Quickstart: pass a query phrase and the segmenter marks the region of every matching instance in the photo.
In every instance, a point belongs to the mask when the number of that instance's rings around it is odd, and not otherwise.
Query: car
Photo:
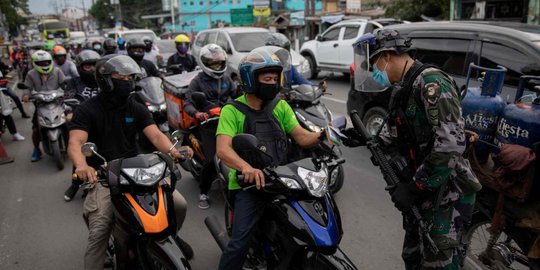
[[[134,30],[118,31],[112,31],[107,33],[106,36],[108,38],[112,38],[116,40],[120,37],[122,37],[126,42],[134,38],[151,37],[154,42],[158,39],[154,31],[147,29],[132,29]]]
[[[214,43],[222,47],[228,54],[227,69],[227,74],[234,80],[239,80],[239,75],[238,66],[241,59],[247,55],[251,50],[265,45],[265,40],[272,34],[268,29],[252,27],[225,27],[200,31],[195,38],[192,47],[192,54],[197,58],[202,47],[210,43]],[[309,64],[305,58],[301,56],[298,52],[291,50],[292,63],[301,75],[306,78],[310,77],[311,70],[309,68]]]
[[[154,44],[159,50],[159,52],[163,58],[163,59],[159,66],[161,68],[165,67],[167,63],[169,57],[176,53],[177,51],[175,45],[174,40],[171,40],[163,39],[161,40],[157,40]]]
[[[353,57],[352,45],[362,34],[372,32],[376,29],[384,27],[380,22],[363,19],[354,19],[352,20],[346,20],[333,25],[321,34],[316,36],[315,40],[311,40],[304,43],[300,50],[300,54],[308,60],[311,71],[311,79],[316,79],[320,71],[331,71],[342,72],[349,75],[349,66]]]
[[[412,39],[412,57],[426,64],[434,64],[453,77],[460,89],[465,90],[468,68],[470,63],[493,69],[498,65],[508,68],[501,96],[508,101],[513,101],[520,75],[540,75],[540,34],[527,27],[528,31],[521,31],[516,27],[505,27],[498,23],[444,22],[420,22],[408,24],[393,25],[386,28],[397,30],[402,36]],[[360,87],[374,88],[381,92],[373,93],[363,92],[356,90],[353,76],[347,102],[347,111],[357,110],[359,114],[369,131],[373,134],[380,128],[387,113],[387,109],[391,94],[391,87],[383,89],[369,77]],[[470,80],[471,86],[479,86],[478,80]],[[540,26],[535,26],[539,31]]]

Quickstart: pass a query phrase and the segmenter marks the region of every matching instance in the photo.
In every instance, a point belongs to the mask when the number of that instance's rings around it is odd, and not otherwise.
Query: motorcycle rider
[[[22,102],[28,102],[32,91],[40,92],[43,91],[50,91],[58,89],[61,87],[65,79],[64,73],[58,68],[53,66],[53,61],[51,56],[47,51],[39,50],[32,54],[31,61],[32,61],[33,69],[27,73],[24,83],[25,87],[22,98]],[[31,161],[35,162],[41,159],[42,153],[39,147],[40,141],[41,140],[38,128],[39,126],[37,120],[37,109],[35,109],[32,118],[32,139],[34,146]]]
[[[284,79],[285,85],[289,88],[295,85],[301,85],[305,84],[314,86],[312,83],[301,76],[294,65],[291,65],[289,70],[284,70]],[[266,39],[265,44],[267,46],[275,46],[280,47],[290,52],[291,48],[291,44],[288,38],[284,34],[278,33],[272,33],[270,37]],[[321,86],[322,89],[326,90],[327,86],[326,81],[322,81]]]
[[[251,52],[240,62],[239,69],[242,81],[242,88],[245,94],[236,99],[234,103],[225,105],[222,110],[217,130],[217,156],[228,166],[233,170],[229,176],[228,192],[236,192],[234,208],[234,224],[231,239],[221,257],[219,266],[219,270],[238,270],[242,268],[248,249],[250,239],[266,204],[264,197],[251,191],[241,190],[236,180],[236,171],[244,176],[244,182],[256,184],[257,189],[263,188],[265,184],[265,177],[262,170],[267,164],[259,164],[249,163],[238,155],[232,147],[232,138],[239,133],[250,133],[257,137],[272,157],[274,163],[283,164],[287,162],[287,133],[301,146],[307,148],[312,147],[318,144],[323,133],[309,132],[300,126],[290,105],[277,97],[279,91],[283,67],[276,55],[265,51],[261,52],[259,47],[258,52]],[[257,130],[253,132],[253,125],[257,121]],[[245,115],[240,109],[251,113]],[[271,113],[260,113],[272,109]]]
[[[0,111],[0,136],[3,129],[3,128],[4,121],[10,133],[13,137],[14,142],[15,141],[21,141],[25,140],[25,136],[24,138],[20,133],[19,134],[16,128],[15,123],[11,114],[4,115],[3,108]],[[1,85],[1,87],[4,87],[8,90],[3,92],[4,93],[13,90],[10,90],[7,86],[7,81],[2,83],[6,85]],[[0,70],[0,80],[4,80],[4,78],[2,73]],[[2,99],[7,99],[8,94],[7,96],[0,95],[1,100]],[[9,102],[0,102],[0,104],[9,104]]]
[[[80,75],[80,77],[76,77],[66,81],[64,86],[65,90],[65,99],[74,98],[78,100],[82,103],[90,98],[95,96],[100,92],[95,77],[95,70],[97,61],[100,59],[100,55],[96,52],[91,50],[84,50],[78,54],[75,59],[75,64]],[[64,193],[64,201],[71,201],[76,194],[80,186],[83,182],[76,179],[72,179],[72,183]],[[66,118],[69,122],[72,118],[72,109],[68,108],[66,111],[67,115]]]
[[[5,95],[10,97],[15,103],[20,112],[22,117],[25,118],[30,118],[30,117],[25,111],[20,99],[14,91],[7,85],[5,85],[6,89],[4,92]],[[7,74],[10,72],[12,68],[4,63],[3,61],[0,61],[0,79],[4,79],[4,78],[3,74]]]
[[[126,42],[123,37],[119,37],[117,40],[118,47],[117,52],[117,54],[123,55],[127,55],[126,46]]]
[[[133,38],[128,41],[126,45],[127,54],[138,64],[142,71],[142,79],[149,76],[160,77],[159,71],[156,65],[149,61],[144,59],[145,51],[146,46],[144,42],[141,38]]]
[[[405,164],[398,173],[402,181],[391,190],[392,200],[397,208],[404,213],[409,211],[414,204],[418,206],[422,217],[430,229],[429,234],[439,251],[430,250],[416,223],[405,216],[403,226],[405,230],[405,237],[402,255],[406,269],[460,269],[459,251],[460,233],[470,221],[475,200],[476,193],[481,187],[468,162],[462,155],[465,149],[466,141],[458,87],[451,77],[437,68],[424,64],[410,57],[411,41],[402,37],[397,31],[383,29],[373,34],[364,34],[355,45],[355,52],[359,58],[354,62],[367,72],[358,71],[359,76],[367,76],[372,66],[372,79],[382,87],[394,86],[390,106],[389,128],[391,144],[387,145],[390,155],[401,164]],[[359,83],[365,81],[358,78]]]
[[[77,69],[75,65],[72,61],[67,59],[67,52],[65,48],[61,46],[58,45],[53,48],[51,52],[54,62],[54,66],[60,69],[64,74],[66,80],[70,79],[74,77],[79,77],[79,75]]]
[[[145,36],[147,37],[143,37],[143,41],[145,45],[145,49],[144,59],[145,59],[151,62],[155,65],[157,66],[160,61],[161,63],[162,57],[160,53],[159,54],[159,49],[155,46],[154,46],[152,38]]]
[[[117,45],[115,40],[111,38],[108,38],[103,41],[103,47],[104,53],[103,55],[115,54],[117,51]]]
[[[237,96],[236,88],[235,84],[230,77],[225,74],[227,67],[227,54],[221,47],[215,44],[209,44],[201,48],[198,62],[203,72],[199,73],[190,83],[188,93],[184,109],[189,115],[201,122],[209,118],[209,110],[216,107],[222,107],[231,99]],[[214,162],[215,148],[215,127],[206,126],[197,129],[198,136],[204,144],[203,149],[206,161],[201,173],[199,204],[199,208],[206,209],[210,208],[208,192],[215,177],[215,166]],[[203,107],[197,108],[190,95],[195,92],[201,92],[205,94],[207,102]]]
[[[168,58],[167,65],[167,72],[173,72],[174,74],[178,74],[182,72],[182,69],[176,69],[172,67],[176,65],[181,65],[184,71],[190,72],[194,70],[197,65],[197,60],[192,55],[188,53],[191,43],[191,41],[189,37],[183,34],[179,34],[181,35],[176,36],[174,41],[177,51],[177,52]]]
[[[96,79],[101,92],[96,96],[89,99],[77,108],[71,123],[68,152],[70,158],[76,168],[76,175],[82,180],[94,185],[89,191],[84,204],[84,215],[89,228],[88,244],[84,258],[85,269],[102,269],[110,236],[114,221],[112,203],[110,199],[110,190],[97,182],[96,170],[102,162],[94,157],[85,158],[81,151],[82,145],[88,141],[95,143],[106,160],[112,160],[118,158],[125,158],[137,155],[135,136],[141,129],[157,149],[176,158],[191,158],[193,151],[188,147],[183,147],[187,154],[183,155],[176,149],[165,135],[159,131],[147,109],[139,103],[129,98],[130,94],[134,89],[136,79],[141,76],[141,70],[135,61],[127,56],[120,55],[98,61],[96,68]],[[186,213],[186,204],[185,200],[176,189],[173,194],[178,227],[182,226]],[[188,258],[193,256],[191,248],[183,240],[181,246]]]

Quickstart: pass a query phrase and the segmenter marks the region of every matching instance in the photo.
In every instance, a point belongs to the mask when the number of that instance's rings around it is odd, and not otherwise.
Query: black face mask
[[[111,79],[113,84],[114,89],[113,90],[114,96],[118,98],[120,100],[126,100],[131,92],[134,91],[134,82],[131,80]]]
[[[274,99],[278,93],[279,92],[279,88],[278,84],[271,84],[259,83],[258,89],[255,92],[255,96],[260,99],[264,101],[269,101]]]
[[[89,71],[79,70],[79,74],[82,82],[88,86],[93,87],[95,87],[97,84],[95,77],[94,71]]]

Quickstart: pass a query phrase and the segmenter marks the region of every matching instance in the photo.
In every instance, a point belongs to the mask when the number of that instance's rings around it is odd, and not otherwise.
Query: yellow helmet
[[[181,35],[177,35],[174,40],[175,43],[187,43],[191,42],[190,38],[187,36],[183,34],[179,34]]]

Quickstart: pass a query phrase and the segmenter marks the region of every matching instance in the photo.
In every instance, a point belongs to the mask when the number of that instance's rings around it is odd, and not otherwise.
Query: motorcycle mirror
[[[97,151],[97,147],[96,144],[89,142],[88,142],[84,144],[81,149],[82,152],[85,157],[90,157],[94,155]]]
[[[194,92],[191,94],[191,98],[195,104],[196,107],[200,109],[201,108],[206,104],[207,100],[206,96],[204,93],[200,92]]]
[[[17,88],[20,89],[28,89],[28,87],[23,83],[17,83]]]
[[[345,128],[347,124],[347,120],[345,116],[341,116],[333,120],[331,126],[339,130],[343,129]]]
[[[247,151],[258,150],[258,145],[259,143],[258,138],[251,134],[239,134],[235,136],[234,136],[232,140],[232,146],[234,150],[238,152],[241,151]]]

